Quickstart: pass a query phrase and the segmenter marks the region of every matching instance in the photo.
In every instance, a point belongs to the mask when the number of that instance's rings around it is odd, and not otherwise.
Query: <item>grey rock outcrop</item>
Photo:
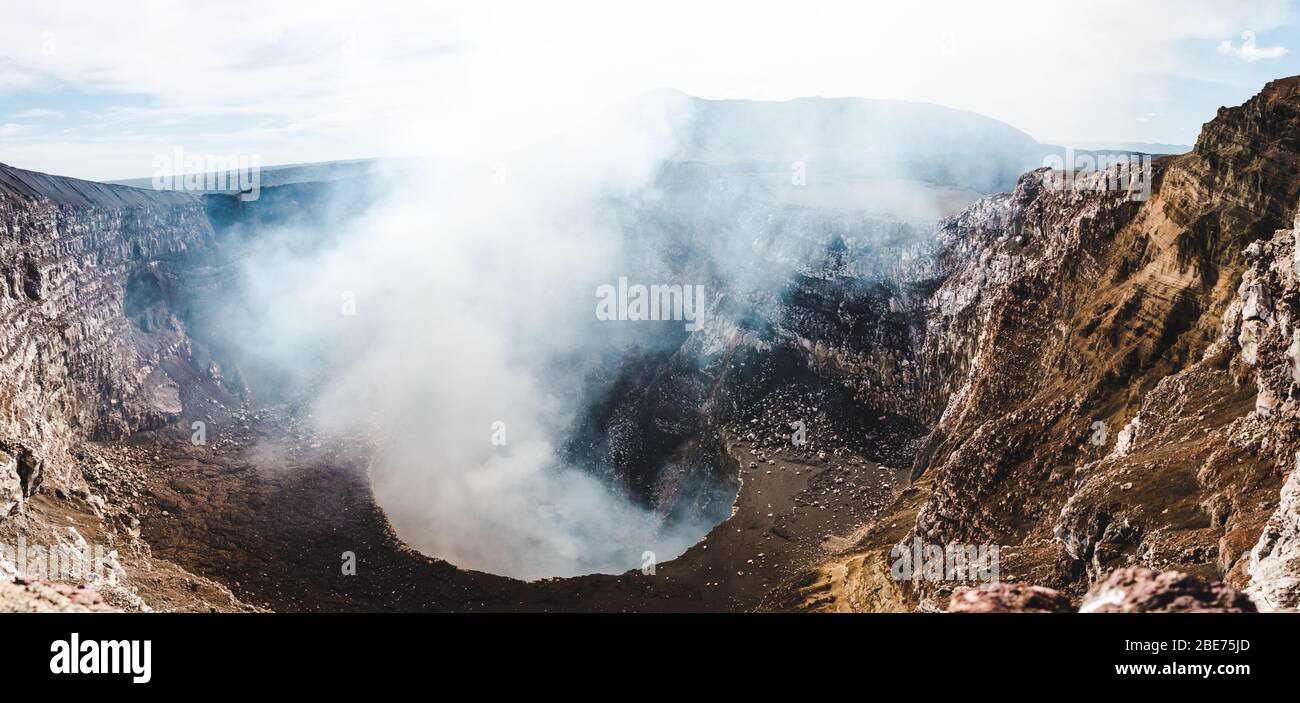
[[[1244,253],[1249,263],[1238,290],[1238,297],[1225,316],[1225,336],[1234,337],[1240,348],[1248,382],[1255,384],[1255,421],[1242,424],[1242,441],[1269,453],[1282,471],[1291,472],[1281,488],[1277,505],[1250,551],[1245,570],[1249,577],[1248,593],[1266,610],[1292,610],[1300,608],[1300,470],[1300,453],[1296,446],[1300,436],[1300,377],[1296,376],[1300,334],[1295,313],[1300,309],[1300,279],[1295,268],[1296,241],[1300,236],[1300,214],[1291,229],[1278,230],[1272,238],[1255,242]]]
[[[17,509],[24,498],[21,482],[18,472],[17,458],[7,452],[0,450],[0,517],[7,516]]]
[[[1250,576],[1250,584],[1246,591],[1266,610],[1300,610],[1300,470],[1294,470],[1282,488],[1279,506],[1264,528],[1259,540],[1251,550],[1247,570]],[[1297,455],[1297,468],[1300,469],[1300,451]]]

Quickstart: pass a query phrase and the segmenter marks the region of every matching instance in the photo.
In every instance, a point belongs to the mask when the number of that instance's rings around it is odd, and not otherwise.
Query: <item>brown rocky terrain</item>
[[[1243,106],[1221,110],[1189,153],[1152,162],[1149,193],[1105,187],[1116,172],[1080,175],[1079,188],[1055,188],[1044,169],[1023,175],[1012,192],[985,198],[943,222],[933,244],[916,244],[907,228],[798,210],[773,212],[766,253],[794,270],[780,295],[755,287],[715,302],[717,324],[615,376],[571,451],[603,458],[645,503],[665,513],[717,514],[719,496],[736,494],[730,515],[683,555],[642,571],[527,582],[462,569],[410,549],[396,536],[370,491],[365,438],[318,437],[294,403],[274,401],[214,341],[198,301],[227,286],[241,250],[231,230],[268,216],[227,199],[152,192],[0,168],[0,242],[4,265],[0,355],[0,545],[23,543],[65,553],[100,545],[106,556],[100,573],[39,581],[21,561],[1,554],[2,609],[251,610],[1095,610],[1293,609],[1300,604],[1300,431],[1296,403],[1300,393],[1300,219],[1300,77],[1275,81]],[[998,545],[1001,583],[963,591],[956,582],[899,581],[892,573],[891,549],[916,542],[939,545]],[[301,205],[314,191],[303,185],[267,193]],[[789,441],[796,420],[807,424],[807,445]],[[870,230],[870,248],[840,233]],[[203,442],[190,441],[196,420],[207,428]],[[355,576],[342,569],[348,552],[357,558]]]
[[[1180,571],[1262,593],[1261,607],[1294,607],[1294,582],[1281,564],[1293,564],[1294,500],[1279,501],[1279,490],[1296,463],[1297,448],[1294,244],[1298,229],[1300,78],[1273,82],[1242,107],[1221,110],[1189,154],[1155,160],[1151,197],[1136,202],[1127,191],[1048,188],[1040,171],[1025,175],[1012,194],[988,198],[948,222],[941,235],[944,281],[930,301],[922,365],[934,430],[914,466],[916,497],[894,507],[899,520],[915,524],[905,535],[881,529],[864,537],[858,558],[880,562],[899,537],[938,543],[1000,543],[1003,579],[1056,587],[1078,600],[1092,583],[1116,568],[1138,565]],[[921,584],[905,591],[909,602],[937,607],[946,587]],[[822,565],[823,572],[844,567],[841,559]]]

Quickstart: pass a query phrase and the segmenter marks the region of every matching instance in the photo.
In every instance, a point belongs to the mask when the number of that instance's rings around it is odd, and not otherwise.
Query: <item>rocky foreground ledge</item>
[[[120,610],[106,603],[96,589],[39,579],[20,578],[0,579],[0,613],[17,613],[21,612],[36,613],[61,612],[89,613],[94,612],[120,612]]]
[[[1077,611],[1062,592],[1047,587],[1015,583],[996,583],[956,589],[952,597],[947,611],[959,613],[1201,613],[1207,612],[1236,613],[1258,612],[1255,605],[1245,594],[1221,582],[1208,582],[1178,571],[1157,572],[1147,568],[1124,568],[1113,571],[1106,579],[1092,586]]]

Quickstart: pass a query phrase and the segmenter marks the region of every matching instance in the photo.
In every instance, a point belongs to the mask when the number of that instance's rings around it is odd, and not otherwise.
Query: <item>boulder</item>
[[[1083,600],[1080,612],[1118,613],[1139,612],[1257,612],[1254,603],[1243,593],[1221,582],[1207,582],[1182,572],[1174,571],[1157,572],[1144,567],[1128,567],[1115,570],[1108,577],[1093,585]]]

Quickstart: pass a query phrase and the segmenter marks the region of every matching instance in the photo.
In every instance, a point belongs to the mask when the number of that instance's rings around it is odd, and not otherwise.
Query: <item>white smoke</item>
[[[596,368],[617,375],[622,347],[680,344],[680,339],[650,332],[652,322],[597,320],[598,293],[624,278],[650,285],[712,286],[699,299],[775,300],[799,266],[824,260],[830,241],[842,232],[862,262],[898,258],[880,240],[895,236],[911,247],[910,232],[867,222],[860,203],[824,190],[831,203],[786,202],[802,190],[896,183],[894,201],[913,195],[912,215],[930,219],[941,214],[925,178],[992,183],[1030,140],[1008,129],[1004,158],[995,139],[971,139],[993,124],[936,108],[812,101],[758,105],[735,103],[705,105],[672,91],[657,91],[531,150],[387,168],[375,199],[336,192],[324,230],[286,228],[260,235],[243,284],[253,325],[239,328],[240,343],[294,383],[310,386],[319,429],[343,439],[363,436],[377,446],[370,469],[374,491],[401,538],[426,553],[468,568],[528,578],[626,570],[641,565],[646,550],[662,561],[677,555],[706,532],[718,508],[668,525],[617,492],[596,467],[566,465],[557,459],[567,431],[584,422],[583,380]],[[619,457],[657,461],[622,447],[655,429],[637,427],[601,437]],[[792,184],[790,156],[809,155],[809,183]],[[902,134],[911,125],[912,150],[885,136]],[[959,150],[975,140],[997,159]],[[495,423],[503,423],[506,443],[492,443]],[[671,497],[654,496],[664,513],[675,510]],[[361,213],[343,210],[359,199]]]
[[[658,516],[633,504],[582,468],[556,464],[557,438],[574,413],[574,393],[584,369],[555,362],[611,343],[594,328],[595,288],[625,270],[618,232],[604,203],[646,195],[658,164],[671,152],[679,105],[637,103],[572,137],[529,151],[388,173],[386,193],[359,216],[327,233],[284,231],[259,235],[264,243],[250,259],[244,284],[257,319],[247,338],[253,352],[319,381],[313,412],[321,431],[345,437],[365,434],[379,446],[370,468],[375,493],[401,538],[420,550],[464,567],[526,578],[624,570],[641,565],[645,550],[667,560],[701,537],[707,526],[683,525],[665,531]],[[284,242],[331,241],[307,257]],[[505,445],[492,443],[496,422],[504,423]]]

